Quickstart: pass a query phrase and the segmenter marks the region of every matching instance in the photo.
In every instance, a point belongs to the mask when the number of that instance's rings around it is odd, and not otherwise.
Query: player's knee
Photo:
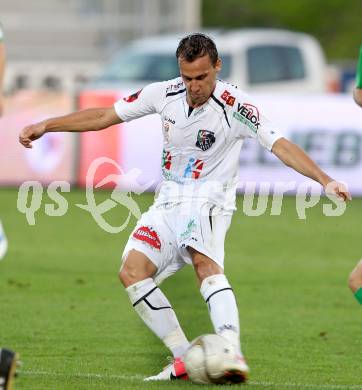
[[[121,282],[126,288],[146,278],[146,277],[143,272],[136,267],[131,265],[126,262],[125,262],[122,267],[119,273],[119,278]]]
[[[360,88],[355,88],[354,92],[353,96],[354,95],[355,102],[360,106],[362,107],[362,89]]]
[[[122,268],[121,270],[120,270],[118,275],[119,277],[120,282],[122,283],[124,287],[127,287],[134,283],[131,283],[132,279],[132,276],[127,268],[123,267]]]
[[[356,267],[353,270],[350,274],[348,280],[348,285],[349,287],[352,291],[353,292],[357,291],[362,285],[362,260],[360,260]]]
[[[206,278],[213,275],[223,273],[222,269],[211,259],[200,253],[194,253],[192,257],[193,261],[193,265],[198,278],[201,283],[205,278]]]
[[[348,285],[349,287],[352,291],[353,292],[357,291],[356,290],[357,281],[356,280],[355,273],[356,272],[352,271],[349,276],[348,281]]]
[[[149,259],[141,253],[136,251],[131,251],[124,260],[121,269],[119,273],[119,278],[121,282],[126,288],[136,283],[153,276],[157,270],[157,269]]]

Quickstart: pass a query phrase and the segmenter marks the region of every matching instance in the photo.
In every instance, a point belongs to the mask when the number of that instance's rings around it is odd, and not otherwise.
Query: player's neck
[[[195,103],[191,101],[191,99],[187,96],[186,100],[189,107],[193,109],[196,108],[200,107],[201,106],[206,103],[209,99],[211,95],[204,101],[199,103]]]
[[[192,101],[187,93],[186,96],[186,101],[187,103],[192,109],[197,108],[205,104],[210,98],[214,92],[214,91],[216,87],[216,82],[215,85],[210,94],[204,101],[200,102],[192,102]]]

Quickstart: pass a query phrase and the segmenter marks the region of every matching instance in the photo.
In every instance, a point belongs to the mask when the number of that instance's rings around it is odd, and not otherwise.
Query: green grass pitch
[[[43,199],[42,210],[36,213],[36,226],[28,226],[24,215],[16,210],[17,191],[1,189],[0,194],[0,215],[8,235],[10,247],[7,256],[0,264],[0,345],[10,347],[20,353],[23,364],[15,385],[16,389],[169,389],[198,387],[186,382],[144,384],[141,378],[158,372],[167,361],[168,352],[143,324],[131,307],[117,276],[122,249],[134,224],[134,218],[127,229],[118,235],[107,234],[100,229],[89,214],[74,205],[85,202],[85,192],[77,190],[65,195],[69,203],[68,213],[62,217],[50,217],[44,214],[44,206],[49,200]],[[258,389],[362,389],[362,308],[354,299],[347,286],[348,274],[362,254],[361,239],[362,199],[354,199],[342,217],[325,217],[320,204],[307,211],[307,220],[298,220],[295,208],[295,197],[284,199],[281,216],[270,216],[269,212],[259,217],[247,217],[241,213],[242,196],[226,241],[226,272],[235,291],[240,311],[242,344],[251,369],[250,383],[245,388]],[[187,267],[163,284],[163,289],[173,305],[189,339],[213,331],[191,267]],[[120,206],[107,214],[107,220],[115,224],[124,221],[125,211]],[[153,195],[148,194],[135,198],[144,212],[152,202]],[[109,198],[109,192],[97,193],[97,202]]]

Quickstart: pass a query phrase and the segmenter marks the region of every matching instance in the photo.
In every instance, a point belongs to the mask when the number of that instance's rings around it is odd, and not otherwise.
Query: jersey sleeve
[[[236,134],[238,138],[252,138],[257,139],[260,144],[267,149],[271,150],[274,143],[279,139],[283,137],[282,133],[277,128],[275,124],[261,112],[259,106],[255,103],[251,101],[248,97],[243,97],[238,103],[233,114],[234,127],[236,125]]]
[[[165,100],[166,90],[166,83],[162,82],[156,82],[148,85],[144,88],[125,98],[119,100],[113,105],[118,116],[125,122],[142,117],[146,115],[157,113],[161,112]]]

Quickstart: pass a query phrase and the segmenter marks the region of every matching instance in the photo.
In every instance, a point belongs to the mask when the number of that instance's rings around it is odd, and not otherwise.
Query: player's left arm
[[[333,193],[343,200],[351,200],[351,196],[344,184],[334,180],[324,172],[320,168],[300,147],[283,137],[274,142],[272,148],[272,152],[286,165],[292,168],[298,172],[320,183],[326,191]]]

